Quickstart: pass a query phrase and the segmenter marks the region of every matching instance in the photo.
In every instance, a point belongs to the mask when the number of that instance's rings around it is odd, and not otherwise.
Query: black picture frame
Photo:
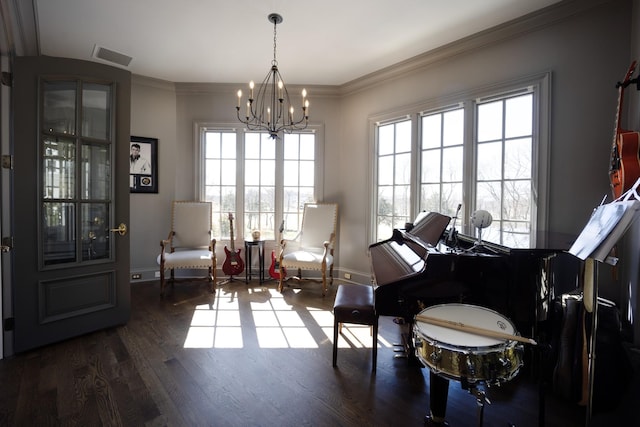
[[[145,137],[131,136],[130,139],[130,193],[158,193],[158,139]]]

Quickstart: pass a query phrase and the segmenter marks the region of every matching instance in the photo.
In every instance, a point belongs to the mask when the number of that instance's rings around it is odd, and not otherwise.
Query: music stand
[[[588,381],[587,426],[592,418],[596,341],[596,337],[598,321],[598,263],[605,262],[612,265],[616,265],[618,259],[609,255],[611,251],[637,217],[640,209],[640,197],[637,191],[640,181],[640,177],[633,186],[619,198],[608,204],[602,204],[594,210],[588,222],[568,252],[586,262],[583,301],[586,311],[592,313],[592,319],[589,354],[588,359]]]

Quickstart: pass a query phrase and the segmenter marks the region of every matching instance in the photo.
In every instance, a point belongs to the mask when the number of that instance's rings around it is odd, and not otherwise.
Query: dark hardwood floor
[[[262,285],[235,281],[221,287],[215,295],[208,293],[204,282],[178,283],[165,299],[159,299],[159,283],[132,283],[132,317],[126,325],[76,338],[0,361],[0,426],[238,426],[422,426],[429,402],[429,371],[395,356],[392,344],[400,341],[400,327],[390,318],[380,318],[378,362],[377,375],[371,375],[371,342],[368,329],[356,326],[348,327],[338,352],[338,368],[332,368],[332,306],[337,282],[322,298],[319,284],[313,283],[293,284],[280,295],[273,280]],[[492,403],[484,408],[484,426],[585,426],[585,408],[564,402],[547,392],[544,421],[540,423],[537,377],[526,366],[515,379],[499,387],[489,387],[487,394]],[[451,426],[478,426],[478,407],[475,397],[451,381],[446,416]],[[637,383],[635,392],[613,412],[593,415],[591,425],[614,425],[627,417],[637,403]]]

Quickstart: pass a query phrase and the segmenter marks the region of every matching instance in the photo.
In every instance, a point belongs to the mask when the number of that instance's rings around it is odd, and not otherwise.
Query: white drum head
[[[515,335],[515,327],[507,318],[492,310],[482,307],[465,304],[443,304],[426,308],[419,313],[420,315],[454,322],[498,332]],[[431,340],[457,347],[486,347],[504,344],[505,340],[493,338],[431,324],[426,322],[416,321],[415,325],[419,332]]]

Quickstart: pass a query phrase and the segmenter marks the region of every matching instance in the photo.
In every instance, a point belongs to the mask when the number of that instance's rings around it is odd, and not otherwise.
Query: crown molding
[[[175,83],[177,94],[184,94],[213,93],[223,94],[236,93],[238,89],[244,89],[247,83],[192,83],[186,82],[184,83]],[[300,91],[306,87],[310,100],[313,97],[337,97],[341,94],[338,86],[322,85],[287,85],[287,90],[291,93],[295,93]]]
[[[469,52],[551,26],[595,8],[600,7],[618,0],[565,0],[540,10],[516,19],[491,28],[418,55],[414,57],[355,79],[340,86],[341,95],[350,95],[393,80],[403,78],[410,74],[420,71],[459,55]]]
[[[176,90],[176,83],[168,81],[145,76],[134,74],[132,74],[131,81],[132,85],[146,86],[155,88],[175,92]]]

